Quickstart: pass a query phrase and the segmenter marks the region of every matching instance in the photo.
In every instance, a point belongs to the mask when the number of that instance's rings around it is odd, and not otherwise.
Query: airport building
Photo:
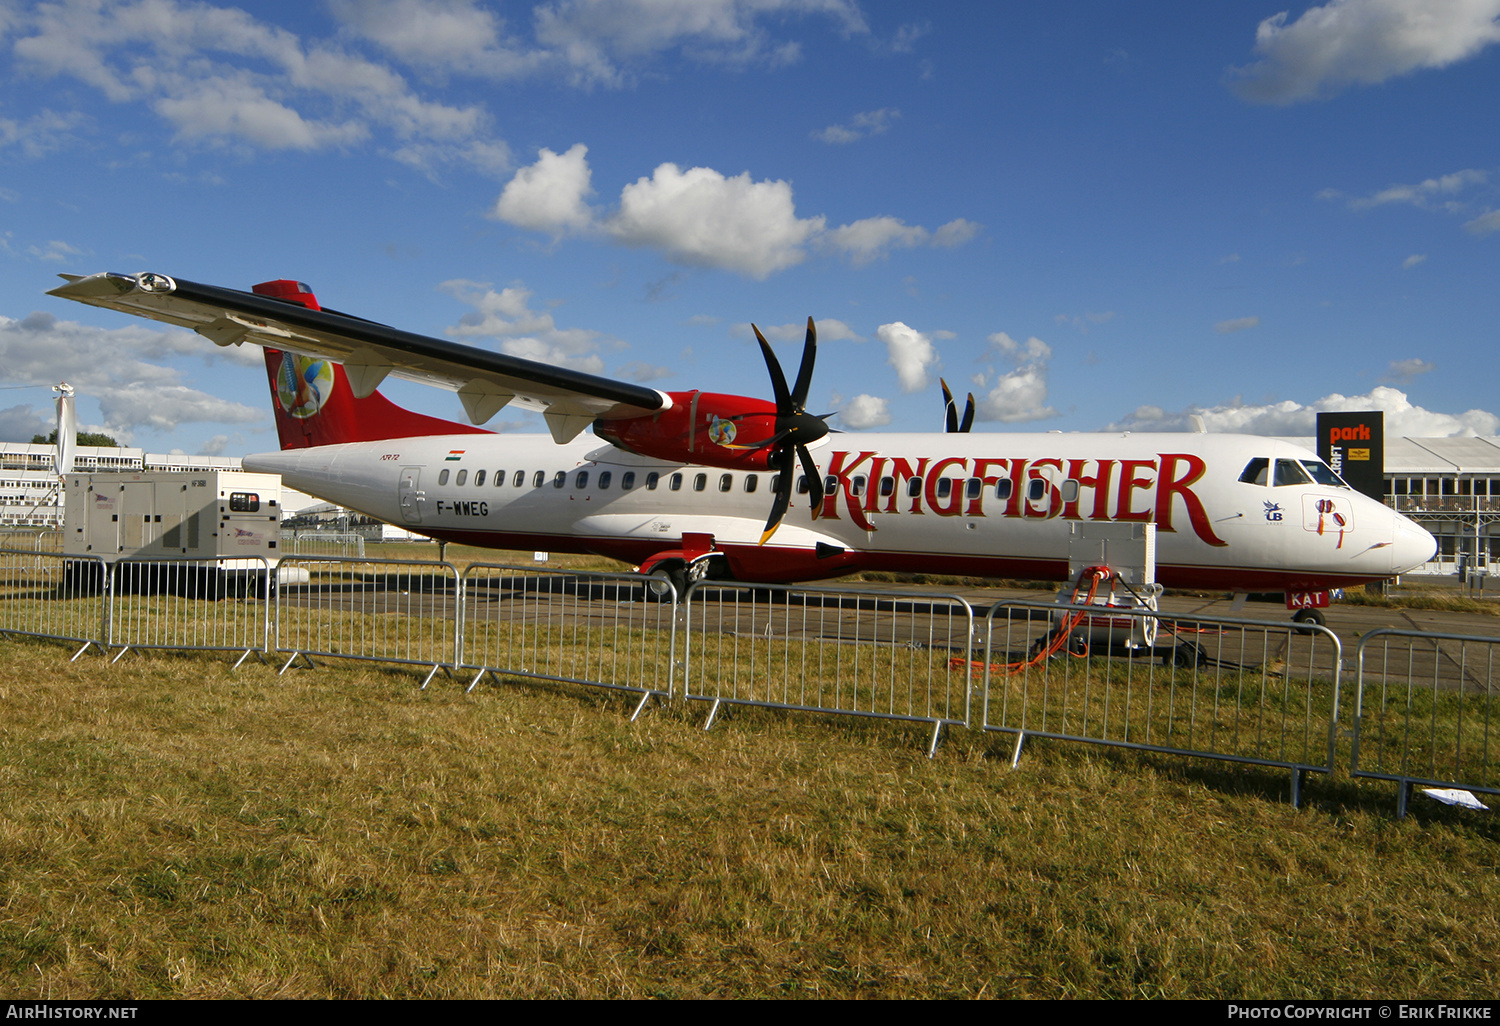
[[[50,444],[0,442],[0,528],[61,529],[63,518],[62,494],[54,468],[56,448]],[[240,458],[148,453],[139,448],[78,446],[73,467],[77,473],[157,471],[184,472],[211,470],[242,472]]]

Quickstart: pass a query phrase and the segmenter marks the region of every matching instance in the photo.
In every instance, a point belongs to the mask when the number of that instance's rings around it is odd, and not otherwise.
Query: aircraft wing
[[[507,404],[542,412],[556,441],[569,442],[595,419],[621,419],[648,415],[672,407],[671,398],[657,390],[409,332],[330,310],[316,310],[285,300],[148,273],[132,275],[105,272],[86,276],[62,275],[68,282],[47,294],[169,323],[195,331],[221,347],[245,342],[342,363],[356,396],[370,395],[388,374],[457,391],[471,422],[484,423]]]

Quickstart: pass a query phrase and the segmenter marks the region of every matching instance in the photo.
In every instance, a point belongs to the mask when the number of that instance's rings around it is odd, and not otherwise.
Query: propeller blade
[[[793,463],[790,449],[784,449],[773,456],[773,462],[778,455],[782,459],[777,466],[779,476],[774,502],[759,544],[763,546],[775,532],[779,526],[788,508],[791,496]]]
[[[815,519],[820,515],[825,493],[821,474],[805,445],[797,445],[795,450],[797,456],[808,479],[809,487],[809,496],[812,512]]]
[[[804,411],[813,372],[816,353],[816,331],[813,319],[810,315],[808,319],[803,354],[796,382],[791,394],[793,412],[800,413]]]
[[[752,323],[752,328],[761,348],[772,381],[774,397],[778,416],[783,416],[793,412],[791,399],[782,369],[770,345],[757,327]]]
[[[965,411],[960,425],[958,429],[960,433],[966,433],[970,432],[974,420],[975,412],[975,405],[973,393],[969,393],[967,399]]]
[[[955,434],[959,429],[955,402],[952,394],[944,379],[939,378],[944,398],[945,412],[946,432]]]

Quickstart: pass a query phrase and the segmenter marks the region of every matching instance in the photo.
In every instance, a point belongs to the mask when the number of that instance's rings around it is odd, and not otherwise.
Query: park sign
[[[1330,412],[1317,414],[1317,450],[1320,457],[1354,489],[1378,501],[1384,501],[1385,492],[1383,411],[1366,411],[1362,412]]]

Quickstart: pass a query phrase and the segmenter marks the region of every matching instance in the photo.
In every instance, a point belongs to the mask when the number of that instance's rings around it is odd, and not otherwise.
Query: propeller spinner
[[[767,463],[777,471],[777,485],[772,509],[759,544],[763,545],[776,531],[788,508],[792,492],[796,463],[800,461],[808,482],[811,507],[815,517],[823,503],[824,491],[820,473],[806,446],[830,433],[824,416],[808,414],[805,407],[816,355],[816,332],[813,319],[809,316],[803,353],[795,385],[789,392],[782,369],[770,345],[756,326],[752,326],[761,348],[772,382],[776,407],[775,432],[756,448],[773,447]]]

